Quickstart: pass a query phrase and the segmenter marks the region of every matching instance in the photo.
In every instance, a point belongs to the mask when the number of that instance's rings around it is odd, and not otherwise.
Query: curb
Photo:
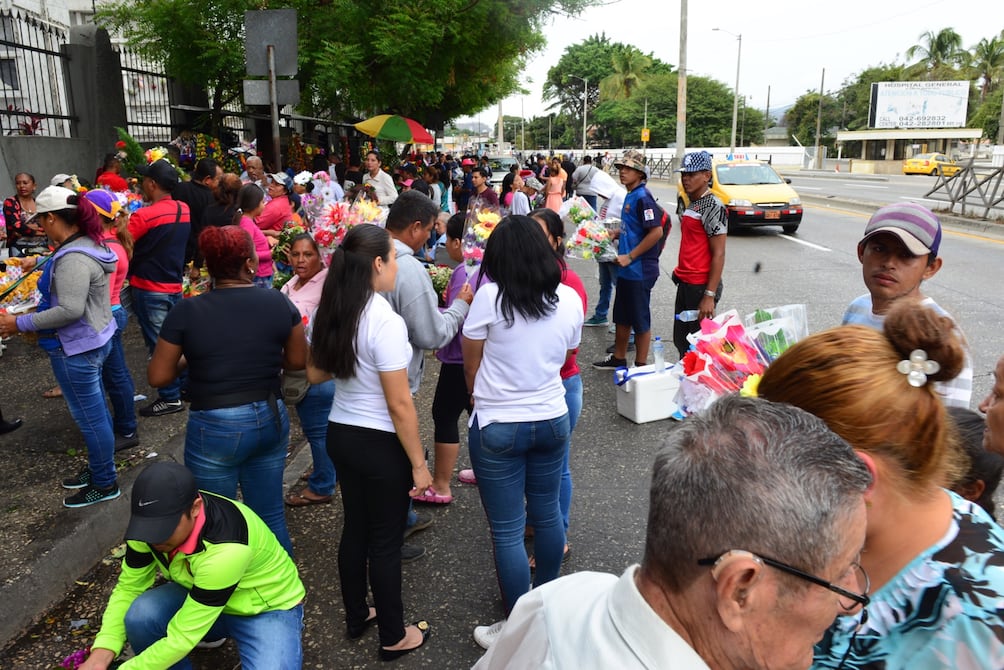
[[[15,582],[0,586],[0,602],[4,602],[4,615],[0,620],[0,648],[5,647],[18,638],[47,611],[63,599],[82,574],[89,570],[108,554],[110,548],[121,543],[129,518],[129,505],[132,486],[142,467],[132,467],[118,477],[122,494],[118,500],[79,510],[65,510],[66,514],[79,513],[80,518],[69,533],[53,543],[51,547],[30,563],[23,578]],[[311,453],[306,441],[289,446],[294,455],[284,471],[283,484],[284,491],[296,482],[311,463]],[[172,460],[182,464],[185,434],[181,432],[170,439],[159,449],[157,457],[144,460],[139,465],[150,463],[160,460]]]

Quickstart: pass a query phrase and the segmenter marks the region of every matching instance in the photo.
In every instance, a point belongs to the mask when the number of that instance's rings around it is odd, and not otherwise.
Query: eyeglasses
[[[745,553],[767,565],[781,571],[832,591],[838,595],[840,607],[848,613],[859,607],[864,608],[869,604],[870,578],[858,562],[852,563],[849,570],[853,575],[860,592],[856,593],[845,589],[830,582],[785,563],[762,555],[736,550],[731,550],[716,557],[698,559],[697,564],[703,566],[716,566],[723,558],[736,553]]]

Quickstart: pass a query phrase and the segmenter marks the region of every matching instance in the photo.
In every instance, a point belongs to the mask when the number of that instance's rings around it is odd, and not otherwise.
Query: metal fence
[[[0,128],[4,135],[43,135],[61,137],[70,137],[70,122],[75,119],[67,96],[65,70],[67,57],[58,50],[66,41],[66,32],[33,16],[9,9],[0,11],[0,105]]]
[[[144,143],[171,141],[176,133],[172,130],[169,79],[158,64],[152,63],[133,50],[120,44],[116,49],[119,54],[123,81],[128,131],[137,141]]]

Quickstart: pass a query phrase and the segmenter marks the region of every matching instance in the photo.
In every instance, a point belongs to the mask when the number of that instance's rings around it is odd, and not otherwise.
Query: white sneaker
[[[489,626],[475,626],[473,636],[476,642],[484,649],[489,649],[498,637],[502,630],[507,620],[501,620]]]

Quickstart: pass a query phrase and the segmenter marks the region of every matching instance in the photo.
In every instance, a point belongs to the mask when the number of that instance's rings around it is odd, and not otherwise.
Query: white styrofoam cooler
[[[680,384],[681,371],[678,365],[668,365],[663,373],[655,373],[653,364],[640,367],[617,370],[613,378],[617,384],[617,407],[618,413],[636,423],[644,423],[669,418],[678,408],[674,400]]]

